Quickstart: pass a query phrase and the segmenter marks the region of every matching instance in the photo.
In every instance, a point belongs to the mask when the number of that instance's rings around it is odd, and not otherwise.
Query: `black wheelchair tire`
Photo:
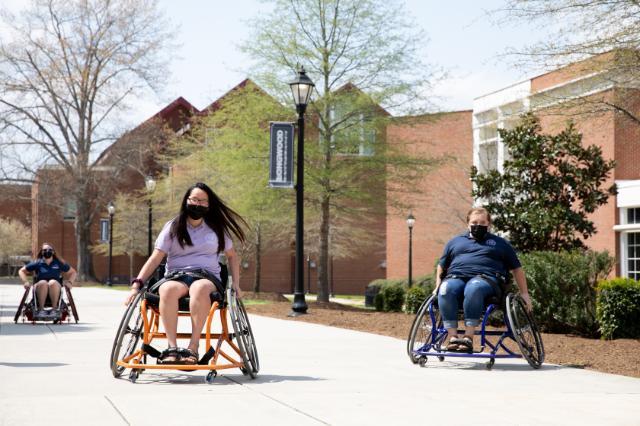
[[[116,334],[114,341],[110,358],[110,367],[113,375],[116,379],[121,376],[126,367],[116,365],[119,360],[133,353],[138,345],[142,334],[142,318],[140,308],[143,295],[141,291],[127,308],[123,316]],[[139,329],[138,333],[131,333],[130,320],[135,317],[133,330]],[[127,336],[130,336],[126,343],[127,348],[121,357],[121,349]]]
[[[30,288],[26,288],[24,292],[14,317],[14,323],[17,323],[21,315],[23,315],[23,308],[24,310],[26,300],[30,292]],[[24,323],[24,319],[23,317],[23,321]]]
[[[522,355],[532,368],[539,369],[544,361],[545,355],[542,338],[530,312],[526,308],[524,300],[518,294],[509,294],[506,299],[507,317],[516,342],[520,350]]]
[[[69,305],[73,314],[76,325],[77,324],[79,320],[79,318],[75,303],[70,289],[65,286],[64,285],[66,295],[69,303]]]
[[[259,371],[259,362],[257,349],[254,336],[249,322],[247,313],[241,300],[237,298],[234,291],[228,288],[227,295],[228,308],[237,345],[245,367],[241,371],[254,379]]]
[[[433,328],[438,325],[432,323],[429,313],[429,307],[435,299],[436,295],[432,295],[424,301],[418,310],[411,327],[407,342],[407,353],[412,363],[415,364],[419,363],[423,357],[414,353],[416,342],[422,347],[426,341],[432,339]],[[428,329],[428,327],[431,327],[429,332],[423,336],[419,336],[419,331]]]

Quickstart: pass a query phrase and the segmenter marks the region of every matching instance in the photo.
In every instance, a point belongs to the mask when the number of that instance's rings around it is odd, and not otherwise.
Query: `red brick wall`
[[[585,113],[585,105],[581,105],[565,111],[566,115],[561,116],[540,114],[543,132],[550,133],[556,133],[565,128],[569,118],[575,123],[577,131],[583,135],[582,142],[584,146],[593,145],[601,146],[604,159],[616,159],[618,165],[604,186],[612,185],[615,179],[619,179],[619,171],[626,170],[622,173],[629,175],[634,173],[638,176],[638,166],[625,162],[626,151],[622,148],[633,142],[620,135],[620,128],[613,111],[602,111],[595,113]],[[594,222],[597,232],[590,238],[585,241],[589,248],[599,251],[606,250],[613,255],[618,255],[618,246],[613,226],[618,223],[618,213],[615,196],[611,196],[608,203],[589,216]],[[604,100],[609,102],[613,101],[614,91],[609,91],[592,96],[591,100]],[[586,104],[590,107],[596,104]]]
[[[407,183],[406,188],[422,195],[403,196],[401,200],[408,204],[416,220],[413,232],[413,277],[434,272],[434,264],[440,256],[444,245],[451,237],[465,228],[465,216],[472,203],[470,195],[471,188],[468,172],[473,163],[472,111],[462,111],[442,114],[421,116],[411,121],[404,120],[388,127],[387,136],[389,143],[403,145],[408,152],[436,157],[449,156],[448,160],[425,176],[420,182]],[[394,210],[391,198],[388,203],[387,222],[387,278],[406,278],[408,273],[408,229],[406,223],[408,212]]]

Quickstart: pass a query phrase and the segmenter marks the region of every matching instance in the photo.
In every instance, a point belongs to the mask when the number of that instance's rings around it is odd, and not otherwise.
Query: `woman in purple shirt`
[[[168,349],[164,351],[159,359],[163,364],[195,364],[199,361],[198,351],[200,335],[210,308],[210,293],[217,291],[216,281],[220,286],[220,267],[218,261],[219,255],[224,252],[230,267],[233,287],[240,297],[239,278],[239,259],[233,247],[229,233],[233,233],[242,243],[245,237],[240,224],[246,224],[240,216],[222,202],[205,183],[196,183],[187,190],[183,198],[179,214],[165,225],[157,238],[154,251],[132,282],[132,289],[125,303],[130,304],[141,286],[154,272],[166,255],[166,277],[170,277],[159,288],[160,303],[159,305],[160,315],[168,339]],[[188,294],[190,298],[190,306],[192,333],[188,347],[184,349],[177,348],[178,300]]]

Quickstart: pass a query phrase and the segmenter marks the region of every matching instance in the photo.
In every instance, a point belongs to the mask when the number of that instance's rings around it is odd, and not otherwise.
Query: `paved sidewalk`
[[[261,372],[255,381],[243,376],[239,370],[223,370],[212,386],[204,383],[205,372],[144,372],[135,385],[128,382],[126,372],[121,379],[114,379],[108,366],[113,338],[122,313],[124,292],[97,288],[76,288],[74,295],[81,320],[80,324],[48,325],[13,324],[13,316],[22,292],[20,286],[0,285],[0,425],[198,425],[202,424],[303,425],[399,425],[419,422],[423,424],[612,425],[640,425],[640,379],[631,378],[549,365],[535,371],[523,362],[497,360],[493,371],[486,371],[484,365],[460,360],[440,362],[430,360],[425,369],[411,364],[406,356],[404,340],[306,323],[251,316],[261,361]]]

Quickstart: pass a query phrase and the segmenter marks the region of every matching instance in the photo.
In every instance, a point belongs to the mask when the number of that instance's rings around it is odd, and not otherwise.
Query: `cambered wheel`
[[[545,355],[542,339],[540,334],[531,314],[529,313],[523,300],[518,294],[508,294],[506,302],[508,320],[515,339],[523,356],[532,367],[536,369],[542,365]]]
[[[245,308],[241,300],[237,298],[235,292],[231,289],[227,289],[227,299],[231,320],[235,335],[236,340],[244,365],[244,369],[243,374],[248,374],[251,378],[255,378],[259,370],[259,362],[256,344]]]
[[[416,364],[424,357],[414,352],[424,347],[425,345],[433,343],[433,333],[436,328],[438,323],[441,321],[439,311],[435,311],[435,324],[432,320],[428,309],[435,299],[435,295],[433,295],[424,301],[418,310],[410,331],[407,342],[407,353],[412,363]]]
[[[23,312],[23,310],[25,307],[25,302],[29,294],[30,290],[31,289],[25,289],[23,296],[20,302],[14,317],[14,323],[17,323],[20,316],[22,315],[22,320],[24,323],[24,318],[25,316]]]
[[[140,309],[143,293],[140,292],[126,310],[123,316],[114,341],[110,361],[110,366],[114,377],[119,377],[126,368],[117,365],[117,362],[134,353],[139,343],[142,334],[143,322]]]
[[[69,303],[68,303],[70,307],[74,317],[75,323],[78,323],[79,319],[78,313],[76,307],[71,291],[68,287],[64,286],[66,295]]]

